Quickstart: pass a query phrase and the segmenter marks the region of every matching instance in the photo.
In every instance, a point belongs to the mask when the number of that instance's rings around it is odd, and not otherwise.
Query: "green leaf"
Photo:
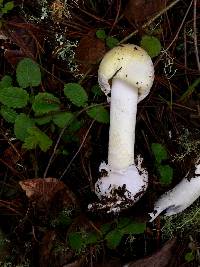
[[[0,84],[0,89],[10,87],[12,87],[12,78],[8,75],[6,75],[1,79]]]
[[[157,143],[152,143],[151,148],[151,149],[153,153],[157,163],[161,163],[163,161],[161,160],[166,160],[168,157],[166,148],[161,144]]]
[[[28,135],[25,139],[24,142],[23,147],[27,149],[34,149],[38,145],[43,152],[46,152],[51,146],[53,142],[52,141],[47,135],[38,128],[36,127],[30,127],[32,128],[28,128],[27,133],[28,131]]]
[[[85,244],[88,245],[96,244],[99,240],[100,239],[100,235],[96,234],[98,233],[92,232],[91,233],[87,233],[87,236],[85,240]]]
[[[75,105],[78,107],[83,107],[87,105],[88,97],[86,92],[82,86],[77,83],[67,83],[69,84],[65,84],[64,89],[64,93],[67,98]]]
[[[52,112],[59,111],[60,109],[60,100],[52,94],[48,93],[38,93],[40,94],[36,95],[32,105],[32,108],[35,113],[36,116],[44,115],[45,114],[49,114],[47,113]]]
[[[141,40],[140,45],[143,49],[145,49],[151,58],[152,58],[159,55],[162,47],[161,48],[161,44],[159,40],[159,39],[153,36],[144,35]]]
[[[93,86],[92,86],[91,90],[94,95],[95,96],[99,96],[103,95],[103,93],[99,85],[98,84]]]
[[[186,253],[184,259],[185,257],[185,259],[188,263],[194,260],[195,258],[193,251]]]
[[[27,136],[29,136],[28,131],[28,129],[34,126],[35,125],[33,120],[26,115],[27,114],[22,113],[18,115],[15,121],[14,128],[14,132],[16,136],[19,140],[24,141]]]
[[[85,247],[84,239],[82,238],[82,234],[79,232],[71,232],[73,233],[69,233],[68,237],[69,245],[73,250],[77,250],[79,251]]]
[[[107,224],[102,224],[100,228],[100,230],[103,236],[104,235],[106,234],[110,231],[111,227],[111,223],[105,223]]]
[[[160,165],[159,164],[158,169],[160,176],[160,181],[162,184],[167,185],[171,184],[173,176],[173,169],[168,165]]]
[[[2,88],[0,91],[0,102],[5,105],[9,107],[16,108],[21,108],[26,106],[28,102],[29,96],[27,92],[21,88],[13,87],[10,87],[6,88]]]
[[[38,117],[34,118],[35,123],[39,125],[44,125],[51,122],[52,118],[52,115],[46,115],[48,116]]]
[[[19,84],[22,88],[26,88],[30,86],[32,86],[32,87],[40,85],[41,81],[41,74],[39,66],[36,62],[29,58],[23,58],[18,64],[16,70],[16,74],[17,80]]]
[[[14,4],[13,1],[11,1],[6,3],[5,2],[4,6],[1,11],[2,11],[3,14],[5,14],[12,10],[14,8]]]
[[[101,123],[109,123],[109,112],[102,106],[95,106],[91,108],[86,111],[86,112],[91,118],[96,120],[97,121]]]
[[[121,219],[120,217],[117,225],[118,230],[119,229],[124,228],[126,226],[131,223],[131,219],[126,217],[122,217]]]
[[[107,242],[107,244],[108,248],[113,249],[115,249],[120,243],[123,236],[123,234],[120,230],[116,229],[115,229],[111,231],[106,235],[105,239]]]
[[[123,233],[126,234],[140,234],[144,233],[144,232],[146,228],[146,224],[144,223],[138,223],[135,222],[131,223],[122,229]]]
[[[73,113],[67,112],[61,112],[63,113],[53,115],[53,121],[58,127],[63,128],[68,125],[70,125],[73,121],[75,117]]]
[[[6,106],[2,106],[0,112],[0,113],[2,116],[7,122],[14,123],[17,116],[18,115],[16,111]]]
[[[102,39],[100,40],[105,40],[107,36],[104,30],[100,29],[96,31],[96,34],[97,38]]]
[[[117,38],[113,37],[107,37],[106,40],[106,45],[111,49],[119,44],[119,40]]]

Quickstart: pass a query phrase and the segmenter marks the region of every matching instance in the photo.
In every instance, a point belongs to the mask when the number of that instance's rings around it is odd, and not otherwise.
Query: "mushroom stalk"
[[[154,206],[154,211],[148,215],[152,217],[151,218],[150,222],[152,222],[156,217],[160,215],[160,213],[165,212],[164,216],[169,216],[174,215],[181,212],[190,206],[200,195],[200,168],[199,159],[195,166],[195,172],[193,177],[188,179],[188,177],[182,178],[184,179],[171,190],[162,195],[157,201]]]
[[[108,158],[108,165],[111,170],[121,170],[125,169],[134,163],[134,154],[135,132],[136,117],[137,109],[138,93],[138,89],[131,86],[118,79],[113,79],[111,93],[110,121],[109,139]]]

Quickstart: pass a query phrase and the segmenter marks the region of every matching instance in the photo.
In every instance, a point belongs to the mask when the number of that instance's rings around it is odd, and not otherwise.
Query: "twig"
[[[148,26],[152,23],[158,18],[170,9],[179,2],[182,0],[176,0],[169,5],[163,9],[151,19],[146,23],[142,26],[142,29],[146,28]],[[133,36],[139,32],[138,28],[137,30],[136,30],[127,36],[118,43],[120,44],[124,43],[128,40],[133,37]]]
[[[77,151],[71,160],[66,168],[63,172],[59,179],[61,180],[65,174],[66,174],[74,160],[77,156],[82,148],[89,133],[89,132],[93,125],[95,121],[96,120],[93,120],[84,137],[82,142]]]
[[[199,73],[200,71],[200,64],[198,50],[197,34],[196,21],[196,8],[197,0],[194,0],[194,4],[193,15],[194,18],[193,23],[194,37],[193,36],[194,42],[195,52],[196,60]]]
[[[66,124],[61,131],[59,135],[56,143],[54,147],[53,152],[50,158],[44,173],[43,178],[46,178],[47,174],[48,171],[55,155],[56,155],[57,149],[61,139],[65,131],[69,126],[72,122],[73,120],[72,118],[72,121],[67,122]],[[75,118],[76,118],[84,112],[91,108],[96,106],[100,106],[103,105],[104,107],[104,104],[100,103],[101,104],[97,104],[89,106],[83,109],[76,114]]]

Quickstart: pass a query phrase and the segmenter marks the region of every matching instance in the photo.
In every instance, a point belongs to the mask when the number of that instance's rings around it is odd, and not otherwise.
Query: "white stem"
[[[117,79],[113,79],[112,82],[111,96],[110,119],[109,141],[108,158],[108,164],[111,171],[116,170],[122,170],[127,168],[134,163],[134,154],[135,132],[136,117],[137,109],[138,93],[138,89],[131,86],[122,81]]]

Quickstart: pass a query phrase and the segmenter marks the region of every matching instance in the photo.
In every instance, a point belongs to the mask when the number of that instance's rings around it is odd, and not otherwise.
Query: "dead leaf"
[[[3,155],[2,157],[4,161],[14,168],[17,163],[22,157],[23,151],[21,150],[21,146],[19,142],[17,143],[16,143],[4,150]]]
[[[43,51],[41,45],[39,44],[43,42],[41,35],[41,33],[38,27],[34,25],[29,23],[25,23],[17,19],[16,20],[10,21],[4,31],[5,36],[9,39],[10,43],[7,42],[6,46],[5,44],[5,51],[4,53],[5,57],[10,64],[15,65],[23,58],[26,57],[32,58],[34,59],[38,53]]]
[[[58,180],[55,178],[39,178],[37,179],[30,179],[22,181],[19,182],[19,183],[21,187],[25,192],[27,197],[39,207],[51,206],[53,203],[55,207],[57,202],[63,209],[63,207],[76,206],[77,206],[77,200],[75,196],[71,191],[63,182]]]
[[[163,247],[157,252],[151,256],[146,258],[131,262],[126,266],[129,267],[148,267],[152,266],[157,267],[167,267],[169,264],[171,260],[174,255],[174,251],[173,250],[176,243],[176,238],[175,237],[174,239],[167,241]]]
[[[124,15],[128,20],[131,23],[138,23],[140,24],[146,21],[152,16],[156,14],[158,12],[165,7],[166,3],[170,0],[129,0],[128,4],[126,6],[124,11]]]
[[[76,60],[79,65],[79,70],[84,73],[85,72],[93,65],[98,63],[98,62],[102,57],[105,53],[106,49],[105,46],[105,42],[101,40],[96,37],[96,30],[92,30],[80,40],[80,42],[76,50],[76,57],[75,55]]]

